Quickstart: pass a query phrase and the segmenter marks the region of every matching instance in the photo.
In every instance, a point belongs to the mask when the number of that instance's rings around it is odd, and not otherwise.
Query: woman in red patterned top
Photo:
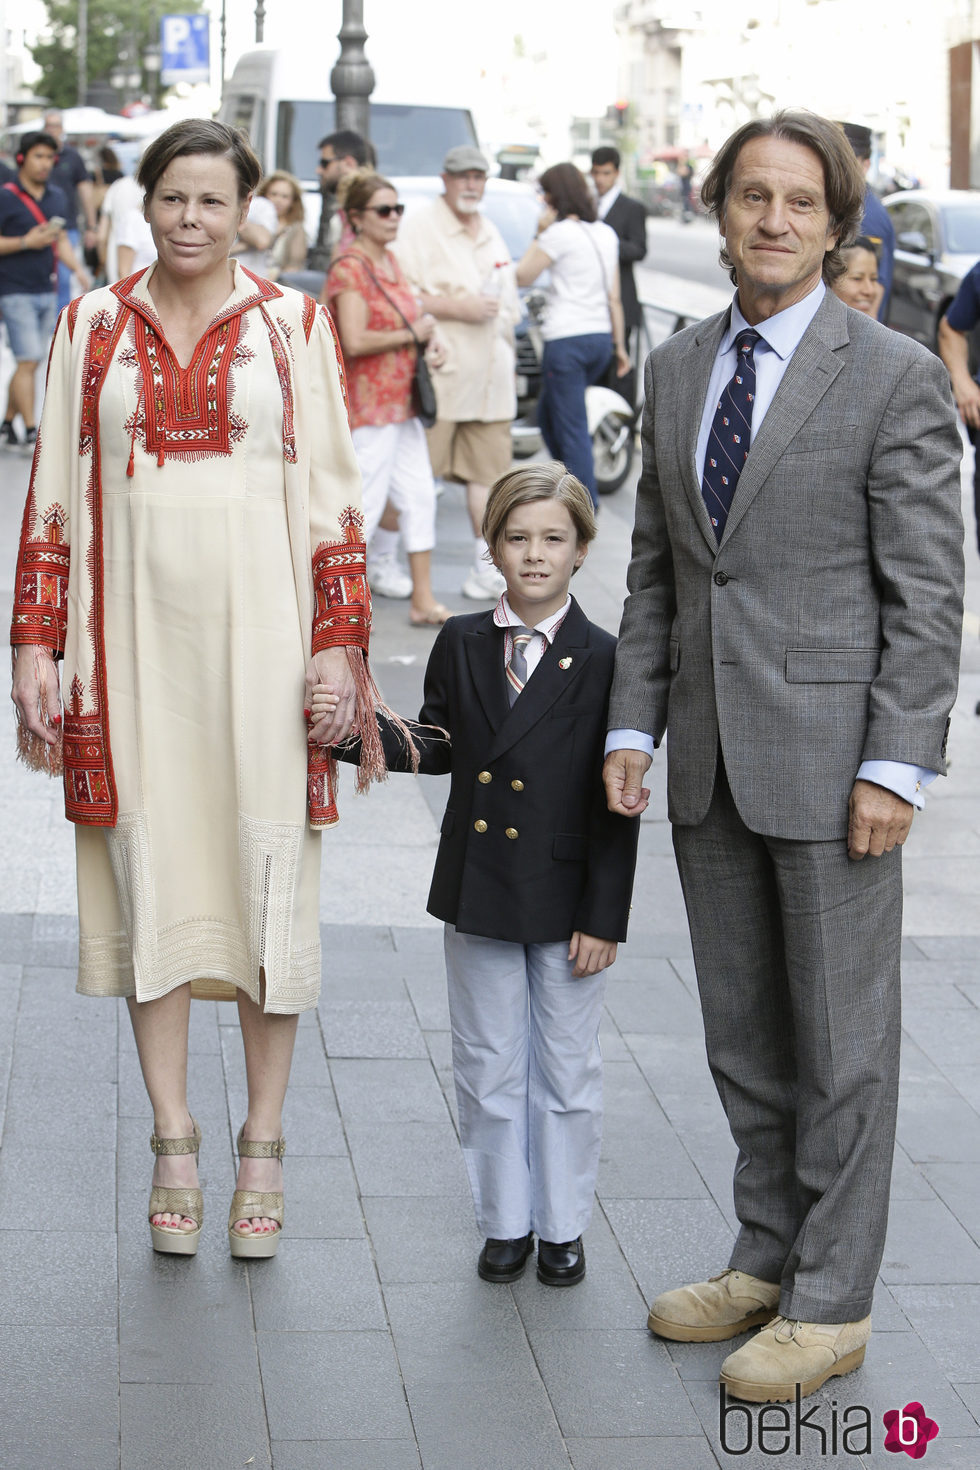
[[[410,620],[415,625],[442,624],[450,615],[448,609],[436,601],[431,588],[431,554],[435,539],[435,489],[424,431],[413,406],[412,385],[418,344],[426,344],[426,359],[433,367],[442,364],[443,352],[431,314],[420,314],[419,304],[388,247],[395,238],[403,208],[391,183],[373,171],[361,170],[342,181],[338,193],[355,236],[354,246],[333,260],[324,293],[337,322],[347,373],[354,447],[362,474],[366,540],[369,544],[389,500],[397,511],[412,581]]]

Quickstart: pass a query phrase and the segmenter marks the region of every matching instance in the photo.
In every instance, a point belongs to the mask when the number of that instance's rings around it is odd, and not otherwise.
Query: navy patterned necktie
[[[736,364],[734,375],[720,396],[707,442],[702,482],[702,494],[719,543],[729,514],[734,493],[750,447],[752,412],[755,397],[756,373],[753,352],[761,334],[749,329],[739,333],[735,340]]]
[[[512,706],[523,689],[528,677],[526,654],[527,647],[534,636],[534,632],[524,626],[512,628],[512,651],[511,658],[506,667],[507,693]]]

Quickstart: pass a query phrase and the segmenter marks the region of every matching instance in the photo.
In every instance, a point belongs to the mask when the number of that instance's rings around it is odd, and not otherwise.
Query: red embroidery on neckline
[[[247,422],[230,412],[230,375],[241,332],[242,318],[238,314],[211,328],[200,341],[187,368],[181,368],[172,352],[144,316],[134,321],[135,347],[144,389],[135,414],[128,420],[125,428],[139,438],[146,452],[155,456],[161,466],[166,455],[188,461],[228,454],[247,431]]]

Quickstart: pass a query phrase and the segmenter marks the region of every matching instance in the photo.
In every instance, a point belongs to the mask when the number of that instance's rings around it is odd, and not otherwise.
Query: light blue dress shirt
[[[751,328],[758,332],[761,340],[755,345],[756,388],[752,414],[751,441],[755,440],[792,356],[822,302],[826,288],[822,280],[814,290],[798,302]],[[732,303],[730,324],[721,341],[710,378],[697,441],[695,466],[698,483],[701,483],[707,443],[718,400],[734,372],[736,363],[735,341],[740,332],[750,328],[740,311],[737,293]],[[890,789],[920,810],[924,805],[924,789],[937,776],[935,771],[902,762],[875,760],[862,762],[856,777]],[[624,748],[640,750],[652,756],[654,748],[652,735],[634,730],[615,729],[608,731],[605,752]]]

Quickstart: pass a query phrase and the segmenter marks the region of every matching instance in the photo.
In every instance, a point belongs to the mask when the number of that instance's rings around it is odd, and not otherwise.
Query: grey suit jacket
[[[730,313],[721,313],[669,339],[647,359],[643,449],[631,562],[610,707],[610,725],[668,735],[668,802],[671,821],[691,826],[703,819],[711,798],[719,741],[736,806],[747,825],[759,833],[799,840],[826,840],[846,835],[849,794],[862,759],[894,759],[944,772],[948,718],[956,692],[962,619],[963,566],[959,468],[961,446],[945,368],[925,348],[846,307],[829,290],[795,352],[753,443],[719,547],[704,506],[695,463],[696,443],[709,377]]]

